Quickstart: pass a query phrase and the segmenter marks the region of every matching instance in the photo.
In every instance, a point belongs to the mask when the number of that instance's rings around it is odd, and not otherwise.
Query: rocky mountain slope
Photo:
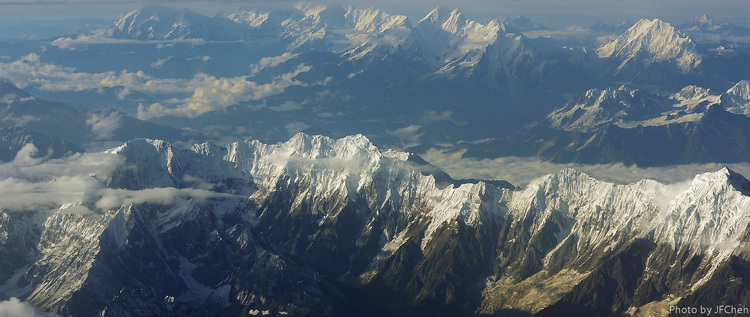
[[[0,206],[0,295],[18,297],[45,310],[68,315],[200,315],[205,314],[240,315],[261,313],[306,315],[381,314],[385,311],[410,315],[503,314],[607,314],[664,312],[671,304],[743,304],[749,293],[745,277],[750,216],[750,181],[729,169],[698,175],[686,189],[647,180],[625,185],[602,182],[572,169],[539,178],[521,190],[480,182],[436,182],[433,169],[406,152],[382,151],[361,135],[337,139],[299,134],[286,142],[272,145],[250,140],[221,147],[206,142],[184,150],[159,140],[137,139],[99,155],[106,164],[81,169],[80,194],[62,195],[57,200],[34,206],[5,203]],[[8,179],[48,189],[47,180],[34,178],[34,169],[25,168]],[[81,158],[35,162],[38,171],[49,164],[83,165]],[[732,288],[733,292],[717,297],[716,288]]]
[[[744,92],[747,87],[747,81],[741,81],[724,93],[715,94],[709,89],[692,85],[683,88],[675,94],[662,96],[624,85],[616,88],[592,89],[574,97],[547,114],[545,119],[502,139],[489,139],[478,142],[465,142],[453,147],[451,151],[465,151],[464,157],[484,158],[508,155],[527,156],[539,156],[558,162],[602,163],[615,161],[642,166],[653,166],[694,162],[744,162],[750,153],[747,153],[750,119],[746,114],[748,102]]]
[[[242,40],[246,38],[248,32],[247,28],[222,18],[213,18],[204,16],[189,9],[175,9],[154,5],[148,5],[140,10],[131,11],[120,16],[115,23],[111,31],[113,38],[123,38],[154,41],[169,40],[218,40],[223,41]]]
[[[81,152],[88,147],[101,148],[107,142],[123,142],[136,137],[159,136],[165,139],[174,140],[180,138],[180,133],[177,129],[139,120],[120,111],[110,109],[104,110],[92,110],[40,99],[6,82],[0,81],[0,131],[0,160],[9,162],[26,143],[33,143],[47,156],[58,158],[70,153]]]

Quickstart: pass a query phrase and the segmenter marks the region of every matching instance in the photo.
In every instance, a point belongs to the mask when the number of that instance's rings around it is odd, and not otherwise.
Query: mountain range
[[[95,110],[75,107],[60,103],[39,99],[8,83],[0,82],[0,113],[3,118],[0,123],[0,161],[11,161],[19,150],[28,143],[32,143],[43,151],[43,155],[53,158],[59,158],[69,154],[82,152],[86,149],[106,148],[114,142],[119,143],[138,137],[161,137],[168,140],[175,140],[182,137],[179,130],[139,120],[118,110]]]
[[[525,17],[496,19],[483,23],[474,21],[459,11],[438,7],[414,23],[405,16],[374,9],[313,5],[268,11],[241,10],[210,17],[185,9],[149,6],[122,15],[111,27],[41,42],[11,46],[6,50],[11,61],[33,52],[42,67],[49,64],[76,70],[76,74],[56,74],[63,83],[76,78],[93,78],[91,87],[75,83],[41,86],[10,68],[4,78],[40,97],[79,106],[101,109],[111,107],[145,120],[182,129],[186,127],[208,139],[218,125],[229,126],[224,133],[236,138],[252,137],[276,143],[308,128],[337,136],[362,133],[383,145],[405,148],[414,143],[427,147],[506,136],[536,121],[541,121],[559,105],[588,90],[626,85],[654,95],[671,95],[690,85],[723,91],[748,78],[748,50],[736,45],[697,42],[689,35],[704,31],[685,26],[676,27],[659,19],[646,19],[604,32],[605,26],[587,28],[591,34],[611,39],[600,43],[578,42],[528,34],[551,31]],[[415,143],[394,131],[414,126],[419,129]],[[744,34],[739,26],[730,32],[736,36]],[[257,118],[250,127],[242,118]],[[722,23],[707,19],[706,26]],[[722,28],[710,28],[726,37]],[[199,96],[195,93],[199,83],[203,85]],[[111,75],[112,81],[99,79]]]
[[[207,142],[182,150],[160,140],[137,139],[96,155],[113,164],[88,178],[84,195],[62,197],[33,210],[24,205],[1,209],[2,295],[17,296],[42,309],[64,315],[242,315],[266,311],[278,315],[338,315],[353,314],[459,315],[663,314],[672,306],[743,305],[748,299],[746,237],[750,228],[750,181],[728,169],[698,175],[687,185],[665,185],[649,180],[623,185],[599,181],[572,169],[541,177],[522,189],[482,182],[440,182],[412,153],[379,150],[362,134],[338,139],[300,134],[283,143],[265,144],[253,139],[221,147]],[[81,165],[82,161],[45,161],[38,165]],[[50,180],[18,177],[39,186]]]
[[[750,181],[729,167],[698,174],[685,182],[663,183],[648,179],[619,184],[569,168],[521,184],[452,175],[425,159],[436,151],[467,164],[511,157],[552,165],[644,168],[749,163],[750,151],[750,30],[702,16],[677,25],[657,19],[554,30],[523,16],[478,22],[456,9],[437,7],[418,20],[372,8],[310,4],[266,10],[244,9],[208,16],[189,10],[150,5],[123,14],[110,25],[53,38],[0,41],[0,311],[16,303],[61,316],[354,316],[466,316],[671,315],[675,308],[746,308],[750,300]]]
[[[744,136],[749,133],[750,119],[747,115],[748,100],[744,97],[748,88],[748,81],[743,81],[721,94],[714,94],[708,89],[691,85],[670,96],[658,96],[630,86],[611,87],[606,89],[592,89],[583,94],[572,98],[549,113],[545,119],[523,128],[504,138],[493,138],[475,142],[461,142],[450,148],[450,152],[463,152],[465,157],[483,158],[512,155],[523,156],[538,156],[557,162],[605,163],[615,161],[642,166],[653,166],[702,162],[745,162],[750,154],[746,150],[749,144]]]

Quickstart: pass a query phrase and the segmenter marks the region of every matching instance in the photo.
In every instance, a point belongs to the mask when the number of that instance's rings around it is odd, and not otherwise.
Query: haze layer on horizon
[[[157,4],[175,7],[186,7],[206,15],[212,15],[222,12],[228,12],[241,8],[272,9],[276,7],[292,6],[300,4],[330,4],[349,5],[361,8],[373,7],[394,14],[406,14],[414,24],[430,11],[438,6],[458,9],[471,18],[480,21],[486,21],[496,17],[526,15],[536,22],[541,23],[550,28],[557,29],[572,25],[587,26],[600,22],[608,24],[615,24],[629,20],[633,21],[642,18],[657,18],[676,24],[682,23],[695,16],[707,15],[719,21],[750,27],[750,2],[743,0],[729,0],[717,2],[708,2],[696,0],[663,0],[659,1],[643,0],[580,0],[574,1],[556,0],[466,0],[459,3],[446,0],[415,1],[405,2],[393,0],[305,1],[283,1],[254,0],[246,1],[217,0],[213,1],[161,1]],[[0,19],[7,21],[72,19],[82,18],[114,19],[122,13],[137,9],[149,3],[144,1],[126,0],[0,0]]]

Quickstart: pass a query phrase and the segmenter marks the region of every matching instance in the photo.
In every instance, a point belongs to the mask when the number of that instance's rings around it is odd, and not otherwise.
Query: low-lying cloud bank
[[[230,198],[234,195],[215,192],[205,188],[185,188],[163,187],[138,190],[115,189],[107,187],[106,183],[117,169],[126,163],[120,155],[105,152],[78,154],[59,159],[48,160],[44,157],[37,157],[39,150],[30,142],[20,150],[13,161],[0,164],[0,210],[51,210],[58,209],[62,212],[70,213],[89,214],[102,210],[115,209],[122,205],[147,203],[161,205],[169,205],[195,201],[201,201],[212,198]]]
[[[26,302],[21,301],[17,298],[13,297],[6,301],[0,301],[0,317],[50,317],[59,316],[54,314],[46,313],[31,305]]]
[[[159,78],[151,76],[142,71],[133,72],[129,71],[93,73],[79,72],[72,68],[42,62],[39,55],[31,53],[15,61],[0,64],[0,77],[11,82],[21,88],[33,86],[45,91],[80,91],[107,88],[121,88],[120,100],[135,91],[145,92],[155,96],[165,96],[163,101],[147,105],[141,105],[138,109],[138,117],[144,120],[168,115],[188,117],[195,117],[211,111],[223,110],[232,105],[252,100],[258,100],[284,92],[289,86],[326,85],[328,82],[303,83],[295,77],[311,70],[311,66],[300,64],[290,72],[273,77],[269,82],[259,83],[252,80],[250,76],[221,77],[200,73],[189,79]],[[281,56],[276,60],[265,61],[258,68],[274,67],[295,56]]]
[[[651,179],[666,184],[681,183],[690,180],[700,173],[713,172],[725,167],[727,167],[750,178],[750,163],[723,164],[719,163],[692,164],[642,168],[635,166],[628,166],[621,163],[609,164],[579,164],[575,163],[561,164],[544,161],[537,158],[513,157],[504,157],[492,159],[463,158],[463,152],[448,153],[437,149],[431,149],[420,155],[427,161],[443,170],[454,178],[462,179],[467,178],[481,179],[504,180],[508,181],[515,186],[525,186],[534,179],[550,173],[554,173],[567,168],[573,168],[600,180],[623,184],[631,183],[644,179]]]

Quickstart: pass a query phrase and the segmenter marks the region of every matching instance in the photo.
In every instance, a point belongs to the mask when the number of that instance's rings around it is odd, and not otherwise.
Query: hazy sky
[[[750,27],[750,0],[722,0],[718,1],[698,0],[464,0],[460,1],[450,0],[409,1],[397,0],[367,0],[335,1],[325,0],[324,3],[335,3],[360,7],[375,7],[389,12],[406,14],[415,22],[436,6],[441,6],[459,9],[471,18],[481,21],[486,21],[493,17],[528,15],[533,20],[554,28],[561,28],[568,25],[576,25],[587,26],[597,22],[614,23],[641,18],[659,18],[674,23],[682,23],[691,17],[706,14],[718,20]],[[128,0],[0,0],[0,19],[7,20],[78,18],[92,18],[114,19],[121,13],[139,8],[147,2]],[[202,13],[211,15],[221,11],[228,11],[240,7],[277,5],[281,3],[295,3],[300,1],[266,0],[232,1],[227,0],[214,1],[154,1],[157,3],[180,7],[189,7]]]

